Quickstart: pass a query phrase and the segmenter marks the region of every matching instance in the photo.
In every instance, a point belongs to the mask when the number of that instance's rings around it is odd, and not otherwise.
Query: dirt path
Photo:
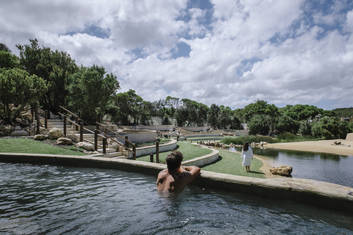
[[[312,141],[298,142],[284,143],[280,143],[268,144],[263,147],[273,149],[292,150],[300,151],[315,152],[334,154],[353,156],[353,141],[348,141],[340,139],[336,139],[334,140],[328,140]],[[335,142],[340,142],[340,144],[336,146]]]

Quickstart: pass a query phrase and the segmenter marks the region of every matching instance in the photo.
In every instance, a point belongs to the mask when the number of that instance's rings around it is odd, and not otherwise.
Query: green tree
[[[212,126],[210,127],[217,128],[218,126],[219,119],[220,111],[221,111],[219,107],[215,104],[212,104],[210,107],[208,114],[208,123]]]
[[[0,95],[1,105],[3,109],[2,118],[6,123],[14,123],[14,121],[19,115],[26,105],[34,105],[46,91],[47,87],[43,79],[35,75],[30,75],[25,71],[21,69],[17,68],[11,69],[4,69],[0,70]]]
[[[68,103],[70,109],[81,114],[81,118],[89,123],[93,123],[97,121],[100,121],[104,114],[111,108],[111,104],[110,100],[119,88],[119,84],[116,77],[112,74],[106,74],[104,67],[95,66],[95,65],[89,68],[85,67],[81,67],[79,71],[70,76],[70,84],[68,89],[70,94]]]
[[[0,50],[0,70],[1,68],[5,68],[7,69],[12,68],[19,67],[19,59],[14,55],[10,52],[4,50]]]
[[[1,43],[0,44],[0,51],[12,52],[10,50],[5,44]]]
[[[66,98],[68,94],[68,77],[79,69],[71,58],[70,55],[64,52],[55,50],[53,52],[50,48],[40,47],[38,41],[35,39],[30,41],[30,45],[16,45],[20,52],[20,62],[24,69],[31,74],[34,74],[43,78],[47,82],[48,90],[44,98],[41,102],[46,108],[54,112],[58,111],[60,104],[66,106],[67,102]]]
[[[277,125],[277,130],[281,133],[285,132],[289,132],[295,134],[298,132],[300,124],[299,122],[293,119],[289,116],[285,114],[279,117]]]
[[[254,115],[248,123],[249,133],[249,134],[253,135],[257,134],[266,135],[269,133],[271,126],[271,119],[269,116],[265,115]]]
[[[347,123],[348,122],[340,121],[338,118],[330,117],[325,116],[318,121],[313,124],[312,129],[312,135],[316,137],[322,137],[326,139],[343,138],[345,138],[347,133],[349,130]]]
[[[144,101],[140,96],[136,94],[135,90],[130,89],[130,90],[126,92],[118,93],[114,98],[116,107],[118,111],[114,114],[114,121],[123,124],[123,125],[138,124],[141,122],[146,123],[150,118],[149,114],[150,110],[150,103]],[[146,115],[147,112],[147,117]]]

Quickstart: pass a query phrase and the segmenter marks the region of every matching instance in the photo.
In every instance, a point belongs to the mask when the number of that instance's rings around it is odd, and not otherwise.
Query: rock
[[[80,139],[79,135],[72,134],[68,134],[67,137],[69,138],[74,142],[79,142],[79,137]]]
[[[290,166],[281,166],[279,167],[274,167],[270,168],[270,172],[274,175],[278,175],[290,177],[291,175],[292,169],[294,169]]]
[[[348,133],[346,137],[346,140],[349,141],[353,141],[353,133]]]
[[[16,126],[15,129],[11,134],[11,136],[28,136],[28,132],[20,127],[21,126]]]
[[[14,127],[10,125],[1,125],[0,128],[0,136],[9,136],[14,129]]]
[[[80,142],[75,145],[76,147],[84,149],[88,151],[94,151],[94,147],[93,144],[92,144],[85,142]]]
[[[53,128],[49,131],[48,135],[49,139],[57,139],[63,136],[63,134],[62,130],[61,130],[58,128]]]
[[[57,139],[56,143],[59,145],[72,145],[73,143],[71,139],[69,138],[63,137],[61,137]]]
[[[34,136],[33,139],[36,140],[40,140],[38,141],[44,140],[48,138],[48,135],[40,134],[38,134]]]

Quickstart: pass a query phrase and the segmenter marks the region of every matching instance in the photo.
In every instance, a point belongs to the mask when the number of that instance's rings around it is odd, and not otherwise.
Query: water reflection
[[[332,154],[322,153],[315,153],[298,151],[286,150],[262,149],[254,149],[254,153],[265,157],[269,159],[271,164],[275,166],[284,165],[289,165],[293,167],[292,177],[315,179],[319,180],[335,183],[347,186],[353,187],[353,173],[352,169],[353,165],[353,156],[336,155]]]

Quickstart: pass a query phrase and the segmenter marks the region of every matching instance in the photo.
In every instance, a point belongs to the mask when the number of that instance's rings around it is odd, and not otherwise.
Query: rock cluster
[[[57,139],[63,136],[63,133],[61,129],[57,128],[53,128],[49,131],[48,136],[48,138],[51,139]]]
[[[270,170],[271,174],[275,175],[286,176],[286,177],[290,177],[293,169],[291,166],[281,166],[279,167],[274,167],[270,168]]]

